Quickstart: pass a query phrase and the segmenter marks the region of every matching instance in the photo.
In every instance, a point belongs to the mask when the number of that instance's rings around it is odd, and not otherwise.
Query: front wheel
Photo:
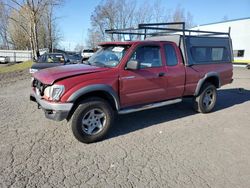
[[[207,83],[205,83],[202,88],[200,93],[196,98],[195,96],[194,103],[194,109],[199,112],[203,113],[207,113],[213,110],[214,107],[216,103],[217,97],[217,92],[216,88],[213,84]]]
[[[90,98],[90,99],[83,101],[78,107],[74,113],[72,119],[72,130],[75,137],[75,138],[81,142],[86,143],[90,143],[98,141],[104,138],[113,123],[114,119],[114,114],[113,110],[109,104],[106,101],[99,98]]]

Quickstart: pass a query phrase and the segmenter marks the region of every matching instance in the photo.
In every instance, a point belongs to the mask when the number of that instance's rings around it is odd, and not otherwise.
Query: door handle
[[[126,76],[128,77],[123,77],[120,79],[125,80],[137,78],[134,76]]]
[[[160,72],[158,75],[158,77],[162,77],[166,75],[165,74],[164,72]]]

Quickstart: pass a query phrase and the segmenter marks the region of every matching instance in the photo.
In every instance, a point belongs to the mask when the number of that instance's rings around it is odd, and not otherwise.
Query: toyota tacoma
[[[59,121],[66,119],[71,122],[72,130],[75,138],[84,143],[89,143],[98,141],[104,138],[114,123],[116,115],[129,113],[181,102],[184,97],[193,97],[194,109],[198,112],[207,113],[213,110],[217,99],[217,89],[224,85],[232,82],[232,48],[230,34],[226,33],[194,31],[183,29],[172,29],[172,34],[167,34],[144,33],[146,37],[145,40],[114,42],[116,41],[100,43],[100,49],[84,64],[80,64],[55,67],[40,71],[33,74],[31,100],[36,102],[40,108],[44,111],[47,118]],[[108,34],[128,34],[128,31],[114,30],[108,30]],[[142,29],[148,30],[152,29],[151,25],[144,24],[139,26]],[[130,32],[131,35],[135,34],[142,35],[142,34]],[[193,36],[191,32],[197,33]]]

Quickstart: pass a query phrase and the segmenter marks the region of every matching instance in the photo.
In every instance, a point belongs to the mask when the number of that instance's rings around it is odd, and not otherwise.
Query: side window
[[[244,54],[245,50],[234,50],[233,53],[234,57],[244,57]]]
[[[43,63],[46,62],[46,58],[45,60],[46,56],[47,55],[41,55],[38,60],[39,63]]]
[[[223,60],[223,56],[224,48],[212,48],[212,53],[211,51],[212,55],[211,53],[212,57],[212,61],[219,61]]]
[[[178,64],[178,61],[175,49],[171,44],[166,44],[168,45],[164,45],[164,49],[166,57],[166,61],[168,62],[166,62],[168,66],[174,66]]]
[[[204,63],[211,62],[215,63],[218,62],[222,62],[229,61],[229,57],[227,49],[223,47],[192,47],[191,50],[192,57],[195,61],[195,62],[199,64]]]
[[[139,62],[140,66],[141,69],[154,67],[158,67],[162,66],[161,58],[160,53],[160,48],[157,46],[144,46],[136,49],[136,50],[131,57],[130,60],[135,60]]]
[[[207,51],[208,49],[204,47],[194,47],[196,48],[192,48],[192,55],[196,62],[203,62],[207,61],[208,57],[207,59]]]

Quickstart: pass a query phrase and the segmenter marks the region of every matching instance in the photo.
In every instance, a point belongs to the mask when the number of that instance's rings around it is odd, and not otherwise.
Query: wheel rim
[[[205,108],[209,108],[213,103],[214,99],[214,93],[212,89],[208,89],[205,94],[203,100],[203,104]]]
[[[104,112],[100,109],[95,108],[97,109],[92,109],[87,112],[84,116],[82,120],[82,129],[86,134],[90,135],[94,135],[98,133],[103,130],[104,127],[106,123],[106,116]]]

